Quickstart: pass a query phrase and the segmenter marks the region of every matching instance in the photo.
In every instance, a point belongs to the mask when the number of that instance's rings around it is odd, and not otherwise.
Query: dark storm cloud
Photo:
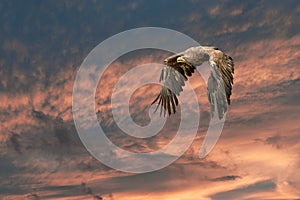
[[[46,114],[41,111],[32,110],[31,119],[36,121],[36,123],[40,126],[36,127],[32,127],[29,131],[18,134],[12,134],[11,138],[11,142],[15,150],[20,153],[23,151],[29,151],[33,150],[57,153],[60,151],[67,154],[72,152],[66,152],[66,150],[70,150],[78,148],[83,148],[77,134],[74,126],[72,123],[66,122],[59,118],[53,118]]]
[[[21,154],[20,143],[20,136],[16,134],[12,134],[11,138],[10,136],[10,141],[14,150],[18,153]]]
[[[83,2],[75,1],[61,1],[37,3],[35,1],[21,2],[16,7],[12,1],[3,1],[1,23],[4,27],[1,33],[2,42],[7,41],[7,48],[2,49],[7,62],[12,64],[17,62],[27,70],[34,70],[36,65],[47,60],[52,60],[52,62],[46,62],[47,66],[57,69],[67,62],[60,56],[70,58],[78,64],[83,57],[85,53],[107,37],[130,28],[145,26],[160,26],[180,30],[184,29],[186,34],[192,34],[197,39],[201,39],[200,43],[207,42],[212,43],[214,37],[218,43],[226,37],[235,38],[241,41],[252,39],[260,39],[260,37],[278,36],[286,36],[290,37],[298,33],[295,28],[299,22],[297,18],[299,4],[295,0],[285,4],[279,1],[244,2],[236,1],[223,1],[218,4],[208,1],[194,2],[183,2],[163,1],[156,3],[145,1],[128,2],[120,1],[106,1],[98,2],[87,1]],[[290,15],[281,15],[288,12]],[[36,56],[37,52],[41,56]]]
[[[16,168],[13,163],[11,158],[7,157],[0,157],[0,173],[1,177],[5,177],[6,178],[10,176],[11,175],[16,172]]]
[[[12,1],[3,1],[1,23],[4,27],[1,33],[1,64],[3,80],[0,88],[12,94],[14,90],[20,92],[27,92],[35,89],[37,81],[45,90],[51,83],[51,77],[55,77],[56,73],[68,65],[72,65],[71,69],[76,70],[88,52],[97,44],[106,38],[114,34],[127,29],[142,26],[159,26],[181,30],[185,33],[192,36],[202,44],[211,44],[227,50],[239,44],[250,42],[268,37],[291,37],[299,32],[295,28],[300,21],[296,19],[299,13],[298,4],[295,0],[285,4],[278,1],[272,2],[254,2],[226,1],[216,4],[209,1],[202,1],[181,2],[163,1],[158,4],[147,1],[126,2],[116,1],[95,2],[63,1],[37,3],[33,1],[26,2],[19,2],[17,7]],[[18,74],[25,74],[26,78],[21,80]],[[281,15],[288,12],[290,15]],[[39,66],[44,66],[38,71]],[[160,15],[154,15],[157,11]],[[57,86],[62,87],[63,83]]]
[[[33,193],[26,195],[25,199],[26,198],[29,200],[40,200],[40,199],[39,195],[35,194],[36,193]]]
[[[212,199],[216,200],[220,199],[238,199],[242,198],[246,195],[256,194],[260,192],[266,192],[270,190],[272,190],[276,188],[276,184],[274,182],[270,181],[262,181],[248,186],[246,187],[239,188],[229,191],[223,192],[216,194],[212,195],[211,198]],[[259,198],[260,199],[262,197],[257,196],[257,198]]]
[[[273,135],[275,136],[271,136],[267,138],[266,137],[265,143],[270,145],[274,146],[274,147],[279,149],[283,147],[283,142],[284,144],[283,140],[284,142],[283,136],[279,135]]]
[[[229,176],[218,177],[211,180],[214,181],[228,181],[235,180],[242,177],[235,175],[227,175]]]

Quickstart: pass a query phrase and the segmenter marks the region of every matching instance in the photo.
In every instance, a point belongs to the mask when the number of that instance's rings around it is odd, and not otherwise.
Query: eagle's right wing
[[[191,76],[195,69],[195,67],[191,65],[184,63],[177,63],[176,59],[181,55],[175,55],[166,59],[166,64],[168,64],[163,67],[160,77],[160,81],[163,85],[161,90],[159,94],[156,98],[152,103],[151,105],[158,101],[158,105],[155,111],[157,110],[160,105],[160,114],[162,114],[162,110],[164,109],[164,117],[166,113],[167,112],[170,116],[173,112],[175,115],[176,111],[176,107],[178,104],[178,100],[177,96],[179,96],[181,91],[183,91],[183,88],[187,79],[187,76]]]

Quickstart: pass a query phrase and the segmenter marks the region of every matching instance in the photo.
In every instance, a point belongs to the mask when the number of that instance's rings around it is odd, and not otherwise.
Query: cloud
[[[211,195],[211,199],[216,199],[214,200],[221,199],[239,199],[247,197],[249,197],[250,194],[256,194],[260,192],[266,192],[266,191],[274,189],[276,186],[273,182],[269,181],[263,181],[250,185],[249,186],[236,189],[229,191],[219,193],[212,196]],[[259,196],[256,196],[256,198],[259,198]]]
[[[229,176],[218,177],[211,180],[214,181],[225,181],[236,180],[238,178],[242,178],[240,176],[232,175],[227,175]]]
[[[256,199],[279,198],[294,199],[299,198],[300,178],[294,175],[299,171],[299,100],[300,74],[298,69],[300,40],[298,24],[299,5],[295,1],[283,4],[279,1],[265,2],[255,2],[225,1],[217,4],[213,2],[202,2],[194,1],[174,3],[166,0],[160,4],[144,1],[137,1],[122,5],[117,2],[87,2],[65,1],[55,4],[48,2],[37,4],[25,3],[20,5],[21,10],[9,2],[4,2],[0,18],[3,28],[1,32],[0,85],[0,154],[1,198],[14,199],[68,199],[100,198],[107,199],[200,199],[240,198]],[[201,106],[201,121],[199,131],[193,144],[181,158],[169,167],[156,172],[138,175],[117,172],[101,164],[88,153],[77,136],[72,117],[72,90],[77,70],[87,53],[97,44],[109,36],[127,29],[141,26],[162,26],[178,30],[192,36],[202,44],[215,45],[234,58],[236,68],[232,100],[223,132],[220,139],[212,152],[203,160],[198,160],[198,152],[209,122],[209,108],[205,85],[199,74],[195,74],[190,81],[196,92]],[[122,75],[134,66],[155,61],[160,62],[168,53],[148,50],[141,52],[133,52],[116,60],[105,73],[97,89],[96,110],[99,122],[106,130],[110,139],[122,148],[136,152],[146,152],[158,149],[168,143],[175,135],[179,115],[169,119],[166,128],[159,134],[149,140],[137,139],[126,135],[117,127],[112,118],[110,101],[113,87]],[[159,90],[158,86],[146,86],[135,91],[130,101],[130,112],[138,124],[145,125],[149,120],[148,106]],[[160,15],[152,14],[160,11]]]
[[[26,196],[27,199],[32,200],[39,200],[40,199],[38,195],[33,193],[34,194],[30,194]]]

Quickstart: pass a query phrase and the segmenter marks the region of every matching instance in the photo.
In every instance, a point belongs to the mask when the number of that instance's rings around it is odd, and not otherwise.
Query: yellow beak
[[[180,55],[177,59],[177,63],[186,63],[186,62]]]
[[[191,67],[192,67],[192,64],[188,62],[180,56],[180,57],[177,58],[177,63],[183,63]]]

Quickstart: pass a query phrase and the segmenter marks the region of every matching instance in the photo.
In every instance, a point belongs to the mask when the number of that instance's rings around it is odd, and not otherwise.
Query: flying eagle
[[[183,52],[170,56],[164,60],[165,65],[162,70],[159,81],[164,83],[163,84],[161,91],[151,105],[158,101],[156,111],[159,106],[161,107],[160,111],[161,115],[164,109],[164,117],[168,112],[168,115],[175,114],[178,104],[178,100],[177,96],[179,96],[181,91],[183,91],[183,87],[185,83],[195,70],[197,66],[199,66],[204,62],[208,61],[211,67],[210,74],[207,86],[208,94],[211,110],[211,117],[213,117],[214,112],[217,110],[218,118],[222,119],[227,110],[227,106],[229,105],[233,82],[234,64],[232,58],[221,51],[217,48],[208,46],[198,46],[189,48]]]

